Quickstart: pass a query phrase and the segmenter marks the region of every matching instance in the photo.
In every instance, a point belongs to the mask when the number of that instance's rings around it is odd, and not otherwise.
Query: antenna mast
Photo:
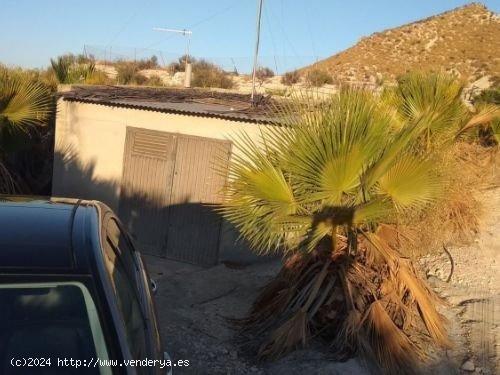
[[[258,0],[259,2],[258,11],[257,15],[256,40],[254,58],[253,66],[252,81],[252,87],[251,100],[253,106],[255,103],[255,96],[256,92],[255,87],[256,76],[258,56],[259,47],[260,39],[261,17],[263,5],[263,0]]]
[[[186,44],[185,61],[185,80],[184,87],[189,88],[191,84],[191,65],[189,55],[190,42],[190,38],[192,34],[192,30],[182,29],[157,28],[153,28],[154,31],[167,32],[176,33],[181,34],[187,38]]]

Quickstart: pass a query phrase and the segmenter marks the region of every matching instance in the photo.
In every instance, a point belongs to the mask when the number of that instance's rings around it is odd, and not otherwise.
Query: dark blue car
[[[152,294],[154,289],[140,255],[114,213],[100,202],[65,199],[45,199],[7,196],[0,196],[0,374],[167,374],[171,372],[170,362],[162,347]]]

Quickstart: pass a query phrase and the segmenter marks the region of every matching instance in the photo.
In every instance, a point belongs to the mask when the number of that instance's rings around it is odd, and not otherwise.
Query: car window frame
[[[143,264],[139,263],[136,258],[136,254],[140,256],[132,242],[130,237],[118,218],[112,211],[108,211],[103,215],[101,227],[102,256],[106,257],[105,250],[105,246],[108,246],[108,225],[111,220],[118,229],[121,237],[124,239],[131,254],[130,258],[134,266],[134,275],[129,275],[128,267],[123,267],[127,274],[127,279],[133,277],[133,281],[131,286],[140,308],[141,318],[144,324],[145,339],[146,345],[146,354],[149,359],[152,354],[156,358],[162,353],[157,353],[156,346],[152,340],[154,335],[159,337],[158,333],[153,330],[158,328],[157,322],[153,328],[150,319],[150,312],[147,301],[141,297],[141,293],[145,294],[145,290],[141,281],[142,273],[144,269]],[[109,246],[115,253],[119,262],[123,263],[122,256],[122,250],[109,239]],[[110,281],[112,290],[116,299],[117,297],[113,279],[106,265],[104,265],[106,275]],[[120,317],[124,330],[126,331],[125,323],[122,316],[119,306],[117,306]],[[147,368],[147,373],[153,373],[158,369],[154,368]],[[127,348],[131,359],[135,359],[130,351],[130,347]],[[128,347],[129,344],[128,340],[125,340]]]
[[[69,285],[77,287],[80,291],[84,300],[88,322],[95,351],[96,357],[103,360],[110,360],[113,350],[110,346],[110,341],[106,338],[107,326],[103,321],[100,309],[100,302],[98,297],[93,292],[93,285],[88,283],[88,280],[76,278],[61,278],[45,277],[37,275],[37,277],[22,277],[22,275],[16,275],[16,277],[11,277],[4,279],[0,277],[0,281],[5,289],[10,288],[14,289],[19,288],[45,288]],[[100,375],[111,375],[116,373],[114,368],[100,365],[99,370]],[[104,348],[104,354],[102,351]]]

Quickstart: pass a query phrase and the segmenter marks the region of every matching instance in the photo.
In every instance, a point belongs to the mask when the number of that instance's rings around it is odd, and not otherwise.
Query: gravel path
[[[449,283],[445,281],[449,275],[451,265],[448,255],[444,252],[439,255],[426,256],[421,259],[421,264],[435,290],[450,304],[450,308],[446,309],[445,313],[450,321],[450,333],[456,347],[446,353],[440,366],[437,366],[435,373],[449,374],[460,373],[467,374],[474,373],[495,374],[500,372],[500,188],[486,190],[483,197],[487,209],[482,219],[479,235],[471,245],[458,247],[454,246],[447,247],[454,261],[454,269],[452,277]]]

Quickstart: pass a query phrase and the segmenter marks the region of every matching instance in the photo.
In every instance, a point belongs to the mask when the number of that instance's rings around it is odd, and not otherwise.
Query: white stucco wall
[[[127,126],[219,139],[228,139],[242,130],[257,140],[260,136],[260,125],[213,118],[163,113],[143,110],[112,107],[108,106],[66,101],[61,99],[58,103],[58,112],[56,122],[55,151],[67,157],[69,152],[84,166],[94,165],[92,176],[97,182],[110,182],[116,184],[118,190],[121,180],[123,165],[123,155]],[[65,186],[72,185],[71,176],[66,176],[60,165],[56,165],[54,169],[54,182],[53,193],[66,192]],[[118,207],[118,201],[106,202],[116,210]],[[115,194],[119,196],[119,189]]]
[[[55,149],[55,156],[53,178],[53,195],[101,200],[118,213],[121,180],[123,167],[123,158],[127,126],[219,139],[227,139],[231,136],[243,131],[256,140],[260,139],[261,125],[227,120],[222,119],[173,114],[68,101],[60,99],[58,103],[58,110],[56,122]],[[232,241],[234,234],[228,234]],[[224,247],[224,243],[220,252],[224,253]],[[239,152],[233,148],[233,153]]]

